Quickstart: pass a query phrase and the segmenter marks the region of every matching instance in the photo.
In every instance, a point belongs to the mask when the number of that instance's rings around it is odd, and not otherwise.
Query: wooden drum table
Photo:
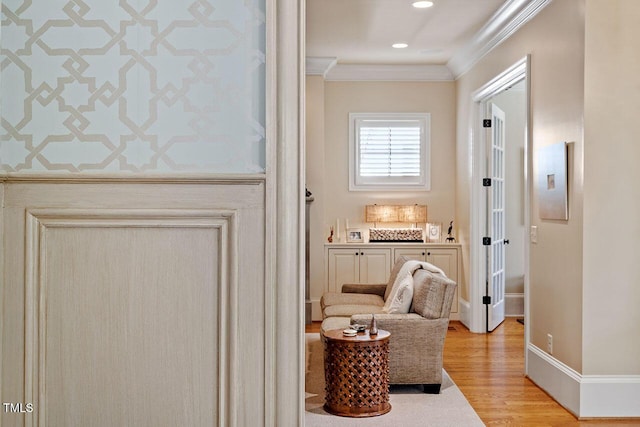
[[[390,332],[378,329],[378,334],[370,337],[367,330],[352,337],[343,336],[342,329],[324,331],[324,359],[326,392],[324,409],[328,412],[339,416],[358,417],[368,417],[381,415],[391,411],[389,400],[389,370],[388,361]]]

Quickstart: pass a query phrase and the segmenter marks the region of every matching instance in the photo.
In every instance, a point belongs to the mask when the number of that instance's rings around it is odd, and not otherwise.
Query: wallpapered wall
[[[263,172],[265,167],[264,138],[265,23],[264,0],[118,0],[6,0],[2,2],[1,79],[2,137],[0,141],[0,168],[7,172],[34,172],[55,171],[78,172],[199,172],[244,173]]]

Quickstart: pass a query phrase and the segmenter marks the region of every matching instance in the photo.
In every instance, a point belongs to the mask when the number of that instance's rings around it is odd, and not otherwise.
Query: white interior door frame
[[[521,80],[525,79],[526,87],[526,104],[525,165],[525,207],[525,229],[530,230],[530,173],[531,169],[530,120],[530,56],[527,55],[503,72],[472,93],[471,98],[470,132],[471,136],[472,170],[470,237],[470,285],[469,292],[470,302],[469,327],[472,332],[479,333],[484,333],[486,329],[485,310],[482,300],[485,291],[486,265],[485,250],[482,244],[482,237],[485,232],[486,216],[486,203],[485,190],[481,183],[487,172],[486,167],[485,156],[487,144],[490,142],[488,132],[482,126],[482,120],[486,118],[484,105],[493,97]],[[529,244],[528,239],[525,248],[525,319],[529,313]],[[525,321],[525,347],[529,340],[529,328]]]
[[[267,77],[266,88],[267,132],[266,157],[266,276],[265,363],[265,419],[262,425],[272,427],[283,425],[304,425],[304,187],[304,81],[304,41],[305,3],[297,0],[266,0]]]

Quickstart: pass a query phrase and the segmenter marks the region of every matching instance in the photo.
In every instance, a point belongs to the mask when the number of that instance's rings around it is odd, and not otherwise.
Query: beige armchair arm
[[[350,293],[371,294],[375,294],[384,297],[385,292],[388,284],[343,284],[342,289],[342,293]]]
[[[415,313],[406,314],[375,314],[378,329],[388,330],[391,334],[389,343],[390,347],[390,356],[389,363],[391,384],[416,384],[416,378],[420,379],[419,383],[426,384],[442,384],[442,364],[444,344],[449,322],[449,318],[433,319],[427,319]],[[353,315],[350,323],[355,323],[369,325],[371,321],[371,315]]]

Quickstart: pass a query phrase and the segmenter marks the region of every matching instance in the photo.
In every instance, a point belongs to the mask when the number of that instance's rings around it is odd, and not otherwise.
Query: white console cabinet
[[[371,284],[388,282],[391,269],[397,258],[403,255],[409,258],[428,262],[437,266],[443,270],[447,276],[459,284],[460,272],[460,245],[453,243],[442,244],[432,243],[361,243],[355,244],[334,243],[325,245],[325,291],[340,292],[343,284],[348,283],[358,283]],[[452,308],[452,319],[457,319],[458,305],[458,294],[457,289]]]
[[[390,274],[392,255],[392,250],[389,248],[369,248],[365,247],[349,246],[350,247],[330,248],[327,258],[328,260],[328,275],[327,290],[334,292],[340,292],[344,283],[383,283],[387,282]]]

